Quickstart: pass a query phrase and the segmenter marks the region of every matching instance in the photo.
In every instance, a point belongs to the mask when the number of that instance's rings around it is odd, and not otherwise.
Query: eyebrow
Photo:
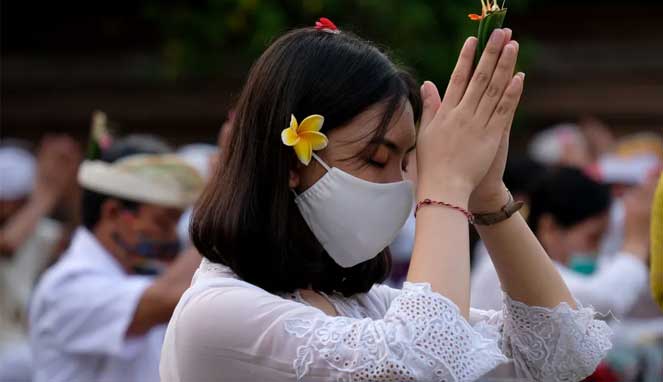
[[[371,143],[385,146],[391,151],[398,154],[403,152],[399,145],[398,145],[394,142],[388,139],[383,137],[379,137],[371,141]],[[410,152],[416,148],[416,141],[415,144],[408,148],[405,152],[405,153],[409,153]]]

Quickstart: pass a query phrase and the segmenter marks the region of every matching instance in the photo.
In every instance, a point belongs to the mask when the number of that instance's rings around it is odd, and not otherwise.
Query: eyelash
[[[375,161],[371,159],[369,159],[368,162],[371,165],[380,168],[385,168],[386,164]]]
[[[373,160],[368,160],[368,163],[371,165],[382,169],[386,167],[386,165],[385,163],[381,163]],[[408,160],[404,160],[401,166],[401,170],[403,171],[407,171]]]

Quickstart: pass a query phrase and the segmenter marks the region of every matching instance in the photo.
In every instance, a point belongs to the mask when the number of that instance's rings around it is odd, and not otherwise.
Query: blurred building
[[[145,8],[153,2],[143,1],[110,4],[46,2],[2,2],[1,135],[35,139],[45,131],[67,131],[80,138],[86,136],[91,110],[102,109],[124,130],[157,133],[179,143],[204,140],[213,141],[249,67],[228,61],[215,79],[197,77],[169,80],[162,58],[164,53],[157,25],[145,19]],[[507,22],[523,45],[530,44],[527,86],[520,118],[528,132],[562,120],[572,120],[584,114],[596,115],[621,132],[637,129],[659,129],[663,124],[663,31],[656,21],[656,15],[663,13],[663,4],[653,1],[614,2],[528,1],[527,11],[510,15]],[[524,140],[529,134],[515,130],[516,141]]]

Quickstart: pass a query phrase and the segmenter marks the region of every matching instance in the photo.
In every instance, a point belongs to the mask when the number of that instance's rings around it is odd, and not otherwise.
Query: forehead
[[[379,104],[371,107],[357,116],[349,124],[333,130],[329,134],[329,150],[333,156],[333,151],[361,150],[375,138],[375,133],[385,112],[385,105]],[[386,132],[384,138],[396,144],[399,148],[405,152],[414,146],[416,139],[416,134],[413,109],[410,102],[404,102],[395,112]]]
[[[175,220],[179,219],[180,215],[182,214],[182,210],[170,207],[165,207],[152,204],[142,204],[139,208],[140,213],[147,217],[158,219],[166,219]]]
[[[602,214],[586,219],[572,227],[573,231],[579,234],[590,234],[596,232],[600,232],[607,228],[609,221],[609,217],[608,213],[602,213]]]

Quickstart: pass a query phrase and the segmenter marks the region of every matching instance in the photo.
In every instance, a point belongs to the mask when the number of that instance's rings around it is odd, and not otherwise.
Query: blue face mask
[[[117,233],[113,233],[113,240],[123,249],[128,252],[148,259],[171,260],[175,258],[181,249],[181,243],[177,240],[156,240],[150,239],[141,234],[138,241],[135,245],[131,245],[124,241]]]
[[[167,241],[163,240],[154,240],[142,237],[134,248],[135,253],[143,257],[151,259],[168,260],[174,259],[180,251],[180,242],[176,240]]]

